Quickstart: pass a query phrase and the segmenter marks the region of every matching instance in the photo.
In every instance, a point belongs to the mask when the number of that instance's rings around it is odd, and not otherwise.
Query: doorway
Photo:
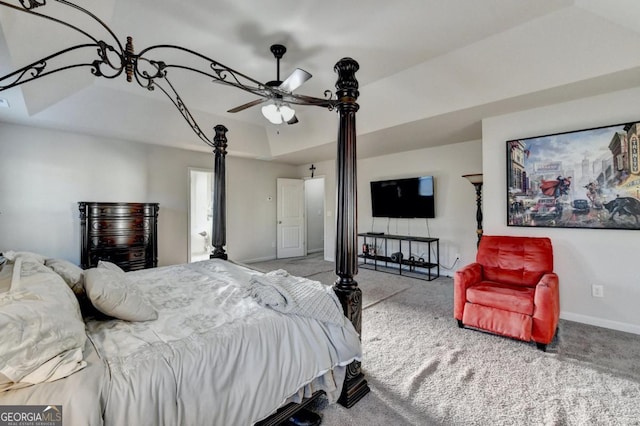
[[[277,259],[304,256],[313,253],[324,253],[325,229],[325,180],[323,176],[317,178],[295,179],[277,178],[277,244],[276,255]]]
[[[324,177],[305,179],[305,198],[306,218],[307,254],[320,253],[324,254],[324,249],[325,213],[325,205],[324,201],[325,193],[325,181]]]
[[[193,262],[208,259],[212,250],[211,241],[213,209],[213,171],[204,169],[189,168],[189,204],[188,227],[189,231],[188,236],[188,262]]]

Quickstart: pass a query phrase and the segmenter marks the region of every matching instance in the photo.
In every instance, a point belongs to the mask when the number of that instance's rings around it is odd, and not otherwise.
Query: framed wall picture
[[[640,165],[639,161],[640,121],[602,127],[508,141],[506,145],[507,163],[507,217],[509,226],[613,229],[640,229]]]

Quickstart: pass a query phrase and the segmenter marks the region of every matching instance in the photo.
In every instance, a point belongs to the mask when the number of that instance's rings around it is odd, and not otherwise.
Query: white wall
[[[480,140],[424,149],[390,155],[360,160],[358,164],[358,232],[378,231],[393,234],[440,238],[441,274],[451,276],[452,272],[475,258],[476,242],[476,200],[474,187],[461,175],[482,172],[482,146]],[[421,176],[434,175],[436,217],[432,219],[398,219],[372,218],[371,209],[370,181]],[[459,253],[462,260],[454,265],[455,257]]]
[[[406,235],[435,237],[440,239],[440,263],[447,268],[441,268],[441,275],[452,275],[452,272],[475,258],[476,242],[476,204],[474,187],[461,175],[482,172],[482,148],[481,141],[467,142],[359,160],[357,164],[358,196],[358,232],[378,231]],[[436,209],[436,219],[388,219],[377,218],[373,220],[371,215],[370,182],[390,178],[433,175],[435,179]],[[326,161],[313,164],[317,167],[316,175],[325,177],[327,227],[325,231],[325,260],[335,260],[335,219],[336,197],[335,161]],[[461,261],[454,265],[455,257],[458,252],[461,256]],[[299,166],[299,172],[304,174],[308,166]]]
[[[92,201],[159,202],[160,206],[158,222],[160,266],[187,262],[188,208],[188,167],[212,168],[214,155],[166,147],[0,123],[0,225],[0,251],[9,249],[37,251],[49,256],[64,258],[79,264],[80,225],[77,201]],[[229,157],[227,161],[227,251],[234,260],[275,257],[275,202],[266,202],[268,193],[275,198],[275,177],[296,177],[296,168],[288,165]],[[233,145],[233,138],[229,133],[229,144]]]
[[[231,259],[248,262],[272,259],[276,257],[276,214],[277,178],[299,178],[296,167],[272,162],[252,160],[234,157],[228,157],[227,162],[227,244],[227,251]]]
[[[637,306],[640,299],[640,279],[635,267],[640,246],[640,231],[588,229],[521,228],[506,226],[506,141],[515,139],[640,120],[637,106],[640,95],[640,89],[634,89],[487,119],[483,121],[484,225],[486,234],[550,236],[554,247],[554,265],[560,279],[561,317],[567,319],[640,334],[640,311]],[[591,293],[592,284],[604,285],[604,298],[592,298]]]
[[[94,137],[4,124],[0,124],[0,217],[0,250],[14,249],[35,251],[46,255],[64,258],[79,263],[80,247],[80,227],[78,201],[140,201],[154,201],[147,198],[148,186],[146,166],[146,149],[145,145],[114,141],[107,142]]]

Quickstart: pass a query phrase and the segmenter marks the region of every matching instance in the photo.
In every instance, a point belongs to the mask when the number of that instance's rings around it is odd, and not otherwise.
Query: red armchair
[[[550,238],[528,237],[496,236],[484,235],[480,242],[475,262],[457,271],[454,276],[454,315],[460,328],[466,326],[525,341],[535,341],[538,348],[544,351],[555,335],[559,318],[559,284],[558,277],[553,271],[553,253]]]

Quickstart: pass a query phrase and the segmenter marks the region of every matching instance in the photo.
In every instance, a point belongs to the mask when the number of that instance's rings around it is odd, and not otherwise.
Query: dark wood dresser
[[[100,259],[115,263],[126,271],[157,267],[157,220],[159,207],[158,203],[83,202],[82,202],[78,202],[81,222],[81,267],[85,269],[95,267]]]

